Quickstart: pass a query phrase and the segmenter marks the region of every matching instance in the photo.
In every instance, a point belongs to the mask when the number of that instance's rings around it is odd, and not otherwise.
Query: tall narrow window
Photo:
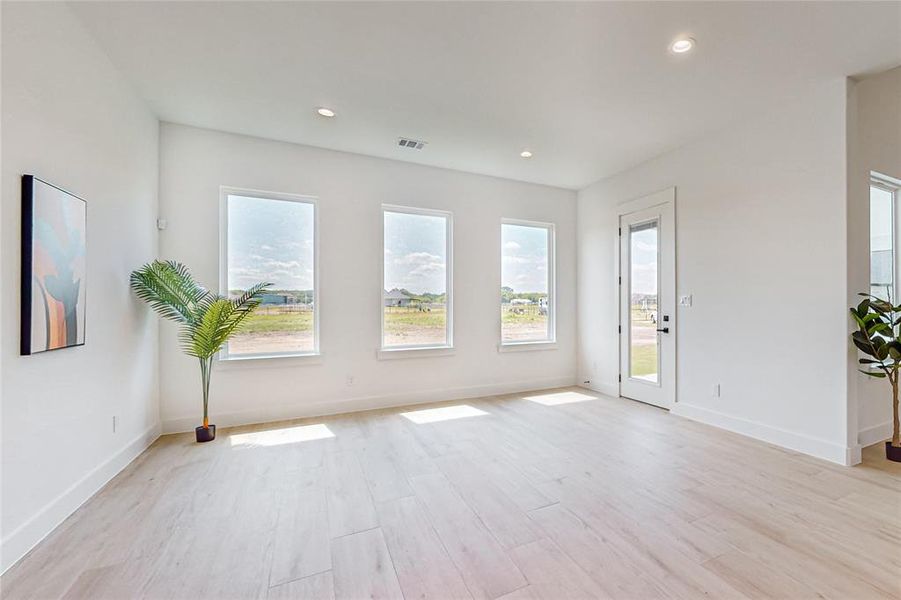
[[[452,346],[452,249],[452,215],[446,212],[386,206],[383,210],[384,226],[384,248],[382,348],[420,348]]]
[[[886,178],[878,177],[874,175],[870,185],[870,268],[871,294],[886,300],[890,299],[894,303],[898,302],[895,285],[894,227],[897,204],[898,187]]]
[[[501,284],[501,335],[503,344],[554,341],[554,225],[509,220],[501,224],[501,251],[502,261]]]
[[[629,314],[630,366],[629,377],[655,383],[659,382],[659,349],[660,341],[658,332],[658,291],[660,275],[658,262],[660,221],[656,219],[648,222],[634,224],[629,227],[629,288],[630,308]]]
[[[226,358],[242,358],[312,354],[318,353],[317,325],[318,315],[316,280],[316,199],[286,194],[262,193],[238,190],[223,190],[224,244],[223,292],[233,297],[257,282],[270,282],[272,286],[263,297],[262,303],[246,322],[242,330],[229,341],[225,351]]]

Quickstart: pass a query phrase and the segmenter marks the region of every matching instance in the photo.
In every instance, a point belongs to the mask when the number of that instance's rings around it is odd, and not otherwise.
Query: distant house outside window
[[[384,239],[382,313],[382,349],[452,348],[453,299],[452,294],[452,214],[442,211],[392,206],[384,206],[383,211],[383,233]]]

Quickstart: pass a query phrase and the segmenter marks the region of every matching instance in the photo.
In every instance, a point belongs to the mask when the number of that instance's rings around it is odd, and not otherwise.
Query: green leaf
[[[182,324],[179,334],[180,347],[189,355],[203,359],[208,359],[215,355],[244,321],[260,303],[262,294],[271,284],[263,283],[253,286],[233,301],[210,292],[197,283],[183,264],[172,261],[154,261],[133,272],[131,276],[131,285],[138,297],[148,302],[159,315]]]
[[[878,322],[869,326],[867,329],[867,333],[872,336],[877,333],[882,333],[886,332],[891,333],[892,329],[887,323]]]
[[[860,369],[859,371],[864,374],[871,377],[878,378],[886,378],[886,374],[882,372],[875,371],[871,371]]]
[[[851,334],[852,341],[859,350],[864,353],[871,356],[876,356],[876,350],[870,338],[863,332],[859,331],[856,331]]]
[[[870,309],[875,311],[880,314],[891,313],[893,309],[892,305],[882,300],[871,300],[869,304],[870,304]]]
[[[197,284],[185,266],[173,261],[156,261],[146,264],[132,273],[130,279],[131,287],[138,297],[148,303],[161,317],[178,322],[187,323],[192,320],[194,305],[211,293]]]
[[[218,297],[206,305],[199,322],[192,329],[190,337],[186,340],[185,351],[190,355],[202,358],[210,358],[221,349],[228,337],[228,325],[229,319],[234,310],[233,304],[224,298]]]

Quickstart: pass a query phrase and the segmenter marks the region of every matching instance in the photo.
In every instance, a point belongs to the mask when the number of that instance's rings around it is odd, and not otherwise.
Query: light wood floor
[[[191,435],[164,436],[2,578],[3,598],[407,598],[814,598],[855,599],[901,597],[901,465],[885,462],[878,447],[867,449],[863,465],[846,469],[682,419],[652,407],[572,389],[416,407],[408,411],[445,406],[445,411],[412,415],[422,421],[473,412],[473,416],[418,424],[391,410],[223,430],[213,444],[195,445]]]

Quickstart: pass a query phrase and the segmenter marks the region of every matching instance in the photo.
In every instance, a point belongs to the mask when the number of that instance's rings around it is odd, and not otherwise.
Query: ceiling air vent
[[[422,150],[427,143],[426,141],[417,140],[406,138],[400,137],[397,142],[400,147],[403,147],[418,150]]]

